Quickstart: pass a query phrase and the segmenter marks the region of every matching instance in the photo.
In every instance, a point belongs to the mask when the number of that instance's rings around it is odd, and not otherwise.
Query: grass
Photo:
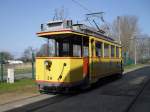
[[[134,65],[136,64],[130,64],[132,65],[128,65],[124,66],[125,71],[126,70],[131,69],[138,67],[143,66],[143,64],[138,64]]]
[[[13,92],[17,92],[15,93],[20,92],[18,93],[23,92],[30,92],[34,93],[39,92],[37,90],[37,86],[35,80],[29,79],[19,79],[21,80],[16,80],[15,83],[11,84],[5,82],[1,82],[0,85],[0,94],[4,93]]]
[[[35,93],[39,92],[37,90],[37,86],[35,81],[31,79],[19,79],[21,80],[16,80],[15,83],[11,84],[9,84],[5,82],[0,82],[0,94],[11,93],[25,93],[23,92],[30,93]],[[28,73],[32,73],[32,68],[31,63],[24,63],[26,64],[12,65],[4,65],[4,72],[3,74],[4,76],[7,75],[7,68],[14,68],[15,75],[23,74]]]

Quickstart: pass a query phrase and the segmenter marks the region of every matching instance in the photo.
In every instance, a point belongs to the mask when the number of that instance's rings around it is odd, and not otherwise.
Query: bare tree
[[[141,39],[137,39],[137,43],[136,41],[137,46],[136,47],[138,48],[137,55],[137,60],[139,61],[143,60],[143,58],[145,51],[146,45],[145,47],[145,42]]]
[[[32,61],[32,52],[34,51],[32,47],[29,47],[25,49],[21,58],[21,61],[22,59],[25,63],[26,62]]]
[[[135,33],[139,33],[138,20],[139,19],[135,16],[120,16],[120,17],[116,19],[113,23],[112,28],[112,33],[113,37],[116,37],[116,40],[120,40],[121,41],[123,49],[123,52],[127,52],[129,53],[129,57],[133,52],[133,49],[131,43],[132,38],[133,38]],[[134,44],[133,42],[132,44]],[[120,39],[119,38],[120,36]]]
[[[41,46],[39,50],[37,50],[36,56],[48,56],[48,52],[47,54],[49,47],[48,49],[48,44],[45,44],[41,45]]]

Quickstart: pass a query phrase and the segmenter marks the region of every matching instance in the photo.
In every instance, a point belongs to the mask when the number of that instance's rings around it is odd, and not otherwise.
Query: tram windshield
[[[71,35],[73,36],[69,36],[65,37],[67,36],[63,37],[65,36],[60,37],[59,35],[59,37],[51,38],[47,38],[47,44],[45,45],[48,45],[44,48],[47,49],[44,51],[47,51],[43,54],[41,55],[43,56],[58,57],[87,57],[89,56],[88,43],[89,43],[88,38],[83,37],[79,36],[75,36]]]

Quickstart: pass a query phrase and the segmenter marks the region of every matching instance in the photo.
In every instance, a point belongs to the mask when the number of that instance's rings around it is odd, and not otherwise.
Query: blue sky
[[[40,31],[40,23],[44,23],[53,18],[54,14],[54,10],[64,6],[64,10],[65,9],[69,19],[73,19],[75,21],[84,19],[84,14],[88,13],[87,11],[81,8],[81,7],[70,0],[0,0],[0,51],[3,50],[9,51],[16,55],[22,54],[23,50],[29,46],[33,46],[35,48],[39,48],[41,44],[45,42],[43,39],[39,38],[36,36],[36,32]],[[150,12],[149,14],[150,9],[149,4],[150,6],[150,1],[148,0],[75,0],[78,1],[86,7],[94,12],[102,11],[106,12],[105,13],[104,17],[107,22],[111,23],[117,16],[128,15],[134,15],[138,17],[139,19],[139,25],[142,32],[142,33],[150,35]]]

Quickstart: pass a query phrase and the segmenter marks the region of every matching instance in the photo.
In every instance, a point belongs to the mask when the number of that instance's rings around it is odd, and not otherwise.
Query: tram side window
[[[73,45],[73,56],[81,57],[81,46],[79,45]]]
[[[88,57],[89,55],[89,51],[88,53],[89,49],[88,51],[88,46],[84,46],[83,49],[83,57]]]
[[[96,42],[96,56],[101,57],[102,55],[102,43]]]
[[[65,56],[69,56],[69,43],[63,43],[62,55],[63,54]]]
[[[88,57],[89,55],[89,46],[88,48],[89,44],[89,40],[84,38],[83,39],[83,47],[82,51],[83,57]]]
[[[104,44],[104,57],[109,57],[109,45],[108,44]]]
[[[115,50],[114,52],[115,48],[114,46],[111,46],[111,57],[114,57],[115,55]]]
[[[116,47],[116,57],[119,57],[119,49],[120,48]]]

